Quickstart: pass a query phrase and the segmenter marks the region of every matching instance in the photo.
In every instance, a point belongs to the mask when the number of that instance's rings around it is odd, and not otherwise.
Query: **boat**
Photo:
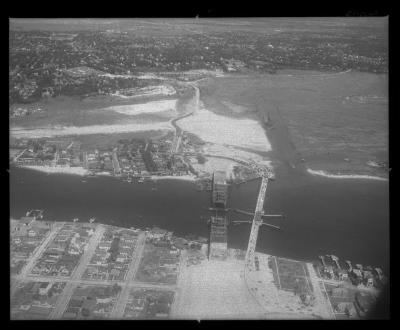
[[[142,177],[140,177],[138,181],[138,183],[143,183],[144,182],[144,178]]]
[[[74,217],[73,222],[78,222],[79,220],[79,218],[75,218]]]
[[[97,219],[93,217],[94,218],[90,218],[89,221],[89,223],[92,223]]]

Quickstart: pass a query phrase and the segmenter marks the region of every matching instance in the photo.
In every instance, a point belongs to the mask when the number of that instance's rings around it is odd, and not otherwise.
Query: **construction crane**
[[[263,212],[262,211],[260,216],[263,218],[276,218],[283,219],[286,218],[282,215],[274,215],[276,214],[267,215],[263,214]],[[234,209],[234,212],[246,215],[250,215],[253,216],[256,214],[251,212],[241,210],[239,209]],[[236,221],[239,222],[252,222],[250,221]]]

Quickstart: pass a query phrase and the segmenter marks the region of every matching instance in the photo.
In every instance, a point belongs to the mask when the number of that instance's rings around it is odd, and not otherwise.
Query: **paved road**
[[[176,122],[182,119],[191,115],[196,111],[198,111],[199,108],[200,94],[199,88],[195,85],[195,81],[191,83],[187,83],[195,90],[195,94],[192,100],[194,102],[193,107],[194,109],[192,110],[188,113],[177,117],[172,120],[171,119],[171,124],[174,126],[175,130],[175,134],[174,139],[171,146],[171,153],[173,154],[178,152],[179,151],[179,147],[181,140],[182,129],[176,124]],[[202,80],[201,78],[199,81]]]
[[[114,148],[112,152],[112,162],[114,171],[114,175],[119,174],[120,174],[121,170],[120,169],[119,163],[117,155],[117,148]]]
[[[76,287],[80,281],[80,279],[86,268],[94,252],[96,247],[102,236],[105,230],[105,229],[102,225],[98,225],[94,234],[90,239],[87,249],[81,258],[80,262],[73,274],[70,281],[69,280],[64,290],[62,295],[59,299],[57,303],[50,316],[50,319],[60,319]]]
[[[174,139],[171,145],[171,153],[177,153],[179,149],[179,147],[181,140],[182,129],[176,124],[177,121],[189,116],[193,114],[193,112],[191,112],[177,117],[172,120],[171,119],[171,124],[174,126],[175,130],[175,134]]]
[[[183,281],[184,283],[185,279],[186,272],[187,258],[187,252],[186,250],[182,250],[181,252],[179,268],[178,270],[177,287],[175,294],[174,300],[171,306],[170,315],[171,318],[179,317],[182,314],[180,313],[182,306],[181,307],[182,290],[182,285],[178,285]]]
[[[14,159],[15,162],[22,156],[27,149],[25,149],[21,151]]]
[[[128,300],[131,287],[130,285],[134,278],[138,269],[144,248],[146,239],[146,235],[143,231],[139,236],[137,241],[137,245],[135,249],[135,259],[131,263],[124,282],[123,287],[117,301],[114,306],[113,310],[111,314],[111,318],[115,319],[123,317],[124,308]]]
[[[319,308],[321,316],[325,319],[335,319],[335,315],[332,308],[331,304],[327,301],[323,295],[322,290],[321,292],[320,282],[311,264],[307,263],[307,267],[312,284],[314,289],[314,293],[316,300],[316,301],[320,308]]]

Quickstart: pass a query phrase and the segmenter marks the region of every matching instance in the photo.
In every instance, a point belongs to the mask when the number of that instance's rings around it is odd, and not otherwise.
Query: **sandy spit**
[[[355,175],[335,174],[331,174],[325,171],[321,170],[317,170],[307,169],[307,173],[308,172],[313,175],[323,176],[325,177],[339,179],[369,179],[373,180],[390,181],[386,178],[381,177],[366,175]]]

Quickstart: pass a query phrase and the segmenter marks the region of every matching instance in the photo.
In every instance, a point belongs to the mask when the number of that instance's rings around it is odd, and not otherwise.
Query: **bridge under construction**
[[[232,210],[227,208],[228,190],[228,185],[226,181],[226,172],[222,171],[215,171],[213,177],[213,183],[212,202],[214,207],[208,209],[215,212],[215,216],[212,216],[210,222],[210,232],[209,259],[223,259],[227,254],[227,230],[229,222],[226,215],[227,211]],[[259,171],[261,180],[256,207],[254,213],[236,209],[234,211],[240,214],[253,216],[252,221],[248,220],[240,220],[232,221],[233,224],[252,223],[250,235],[245,259],[246,265],[249,269],[254,269],[254,255],[260,226],[263,225],[276,229],[280,229],[280,227],[264,222],[264,218],[283,218],[283,215],[266,215],[263,208],[269,179],[273,179],[273,175],[269,169],[264,168]]]

